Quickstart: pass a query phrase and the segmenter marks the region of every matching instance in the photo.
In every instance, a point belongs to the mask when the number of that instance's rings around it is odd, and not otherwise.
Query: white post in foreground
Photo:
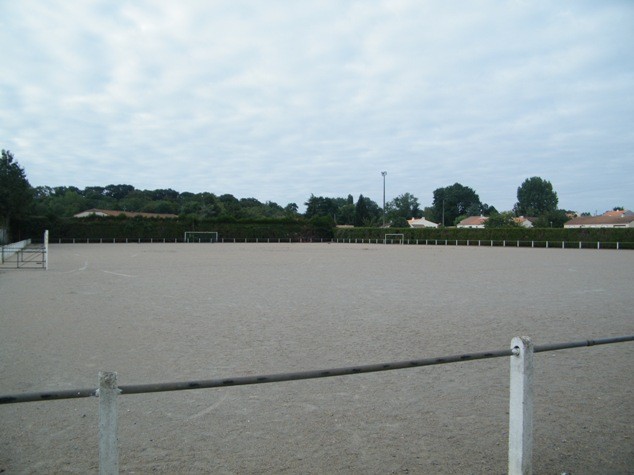
[[[532,475],[533,416],[533,345],[529,337],[513,337],[510,348],[518,352],[511,357],[510,368],[510,391],[508,475]]]
[[[117,412],[117,395],[119,391],[117,387],[117,372],[99,372],[99,471],[100,475],[115,475],[119,473],[118,458]]]

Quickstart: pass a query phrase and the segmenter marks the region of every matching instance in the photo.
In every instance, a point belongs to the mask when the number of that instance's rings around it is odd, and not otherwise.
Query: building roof
[[[81,218],[84,217],[88,217],[92,215],[103,216],[107,216],[114,217],[122,215],[132,218],[136,217],[153,218],[168,218],[173,219],[179,216],[175,214],[161,213],[129,212],[127,211],[98,209],[94,208],[76,214],[73,216]]]
[[[471,216],[464,219],[458,223],[458,226],[483,226],[484,224],[488,219],[488,217],[480,216]]]
[[[626,225],[634,221],[634,215],[630,216],[616,217],[608,215],[599,215],[601,216],[581,217],[573,218],[565,223],[566,226],[573,225],[620,225]]]
[[[603,216],[616,217],[623,217],[634,216],[634,212],[633,212],[629,210],[616,210],[612,211],[608,211],[603,214]]]
[[[407,221],[410,227],[434,227],[432,228],[438,227],[438,224],[427,220],[424,218],[414,218],[407,220]]]

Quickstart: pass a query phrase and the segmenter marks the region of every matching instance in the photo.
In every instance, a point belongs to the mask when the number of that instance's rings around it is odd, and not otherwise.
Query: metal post
[[[382,171],[381,174],[383,178],[383,223],[383,227],[385,227],[386,225],[385,202],[385,183],[386,179],[385,178],[387,174],[387,172],[386,171]]]
[[[510,393],[508,475],[532,475],[533,416],[533,345],[530,339],[525,337],[513,337],[510,348],[517,353],[511,356],[510,367]]]
[[[99,471],[100,475],[113,475],[119,473],[118,460],[117,410],[117,395],[119,391],[117,387],[117,372],[99,372]]]

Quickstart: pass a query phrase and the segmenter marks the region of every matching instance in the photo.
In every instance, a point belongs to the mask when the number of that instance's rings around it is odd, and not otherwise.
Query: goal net
[[[204,231],[186,231],[184,234],[184,242],[189,243],[209,243],[218,242],[218,232]]]
[[[384,239],[384,244],[393,244],[395,243],[400,244],[404,244],[404,234],[396,233],[392,234],[385,234]]]

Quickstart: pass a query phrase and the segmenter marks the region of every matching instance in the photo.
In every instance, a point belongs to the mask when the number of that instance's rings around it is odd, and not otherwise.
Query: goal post
[[[384,244],[388,244],[388,241],[391,245],[395,241],[400,241],[400,244],[404,244],[405,238],[404,239],[404,234],[400,233],[393,233],[391,234],[385,234],[384,239]]]
[[[186,231],[184,234],[184,243],[211,243],[218,242],[218,232],[210,231]]]

